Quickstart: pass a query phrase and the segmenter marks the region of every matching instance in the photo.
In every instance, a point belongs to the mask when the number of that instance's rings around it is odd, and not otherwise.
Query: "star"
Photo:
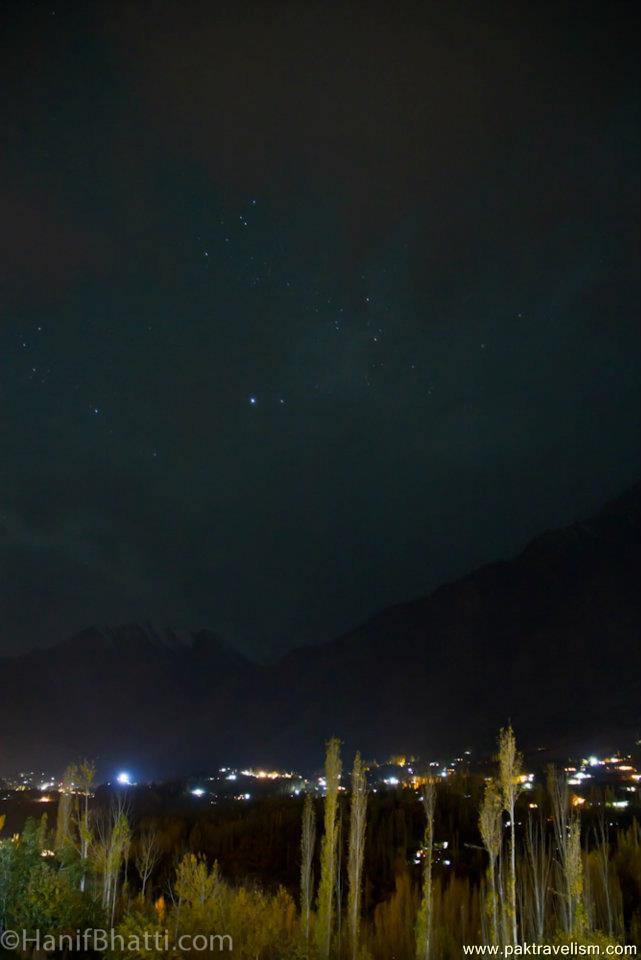
[[[257,397],[254,395],[250,395],[248,399],[249,403],[251,406],[255,406],[257,403]]]

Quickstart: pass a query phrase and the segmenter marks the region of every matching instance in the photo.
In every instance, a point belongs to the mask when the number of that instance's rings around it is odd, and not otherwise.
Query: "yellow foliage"
[[[164,896],[160,895],[156,901],[155,900],[154,906],[160,922],[163,922],[165,916],[166,908],[166,904]]]

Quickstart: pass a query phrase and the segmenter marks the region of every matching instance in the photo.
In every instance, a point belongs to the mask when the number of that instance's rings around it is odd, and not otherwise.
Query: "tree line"
[[[224,874],[218,859],[201,852],[208,847],[207,823],[194,825],[187,846],[183,835],[158,819],[134,818],[126,792],[115,794],[107,805],[95,799],[95,769],[87,762],[67,769],[60,794],[55,825],[29,819],[20,834],[0,837],[0,929],[46,931],[55,936],[80,929],[112,927],[130,945],[143,934],[216,935],[231,937],[234,956],[249,960],[446,960],[460,957],[463,944],[514,945],[525,943],[641,944],[641,829],[634,818],[624,827],[611,828],[602,804],[597,815],[588,817],[572,799],[565,775],[550,768],[545,786],[524,794],[522,759],[510,726],[500,731],[494,776],[465,784],[465,804],[456,803],[450,783],[424,777],[420,798],[408,790],[400,803],[374,796],[368,785],[366,764],[358,753],[344,778],[339,740],[327,743],[322,798],[308,793],[295,808],[299,816],[295,851],[288,851],[299,878],[286,886]],[[215,844],[234,843],[254,815],[250,812],[216,833]],[[282,844],[284,816],[269,822],[268,846]],[[125,949],[122,955],[147,960],[167,955],[162,951]],[[408,857],[408,832],[421,820],[421,840]],[[452,859],[446,866],[442,855],[447,831]],[[466,841],[458,842],[456,832],[464,816]]]

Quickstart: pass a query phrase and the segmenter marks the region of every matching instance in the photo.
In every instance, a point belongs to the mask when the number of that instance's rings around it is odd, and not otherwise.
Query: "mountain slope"
[[[367,751],[456,749],[467,743],[491,742],[498,726],[511,717],[523,741],[561,743],[586,739],[632,738],[639,720],[639,558],[638,491],[633,491],[616,510],[613,504],[593,521],[543,535],[512,562],[489,565],[421,600],[393,607],[338,641],[310,651],[296,651],[277,666],[278,673],[298,695],[287,720],[309,733],[310,747],[320,728],[326,735],[333,729],[349,734],[350,746],[360,743]]]
[[[81,755],[96,756],[105,773],[115,763],[127,763],[148,776],[225,762],[271,762],[311,765],[321,756],[323,740],[334,733],[371,755],[399,750],[436,753],[469,745],[490,746],[499,725],[511,718],[524,745],[627,744],[639,733],[639,489],[635,488],[586,522],[542,535],[512,561],[491,564],[418,600],[388,608],[357,629],[331,642],[293,651],[269,667],[253,664],[205,630],[186,639],[139,626],[87,631],[55,647],[16,658],[0,658],[0,770],[35,765],[49,770]]]

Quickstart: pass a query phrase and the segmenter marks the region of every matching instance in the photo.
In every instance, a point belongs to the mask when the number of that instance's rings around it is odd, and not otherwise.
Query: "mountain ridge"
[[[639,572],[639,489],[638,484],[587,520],[541,534],[513,559],[489,563],[423,597],[389,606],[354,628],[325,643],[292,649],[277,660],[263,665],[246,658],[210,630],[182,633],[134,623],[117,628],[89,628],[54,646],[0,659],[0,769],[29,765],[57,767],[84,754],[97,757],[101,768],[126,763],[152,775],[215,762],[268,762],[308,764],[321,753],[323,740],[334,733],[368,753],[441,751],[490,740],[500,724],[510,716],[524,742],[578,743],[583,736],[606,741],[635,738],[639,719],[639,604],[636,586]]]

